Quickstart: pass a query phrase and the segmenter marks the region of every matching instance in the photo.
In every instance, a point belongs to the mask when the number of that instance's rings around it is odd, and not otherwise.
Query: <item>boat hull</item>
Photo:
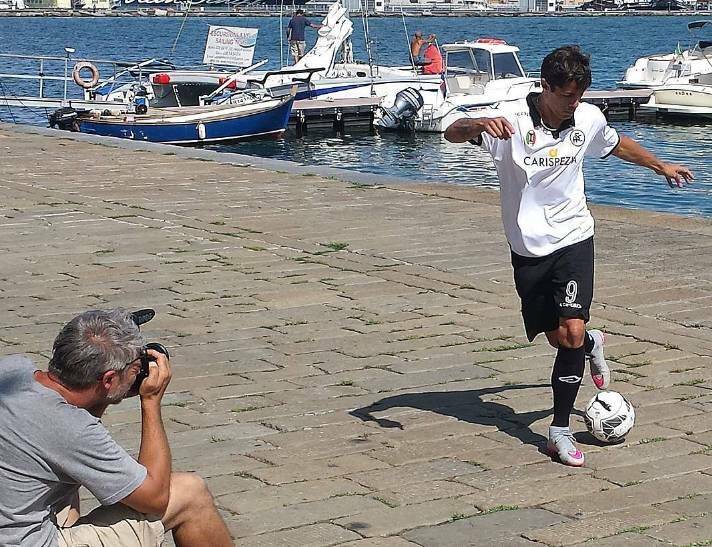
[[[692,118],[701,118],[708,119],[712,118],[712,86],[688,84],[690,85],[673,86],[656,89],[653,93],[649,102],[641,107],[645,109],[656,111],[659,115]]]
[[[87,118],[79,120],[79,130],[84,133],[157,143],[178,144],[198,144],[231,141],[280,134],[286,129],[293,104],[293,96],[277,101],[269,101],[275,105],[251,111],[245,111],[235,107],[227,107],[217,114],[215,110],[210,111],[211,116],[191,115],[181,115],[178,108],[171,111],[176,115],[162,115],[156,108],[156,113],[143,116],[108,116],[95,119]]]

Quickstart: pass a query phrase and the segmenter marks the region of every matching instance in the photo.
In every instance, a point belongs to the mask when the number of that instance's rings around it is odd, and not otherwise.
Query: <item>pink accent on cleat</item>
[[[580,467],[584,465],[584,455],[573,443],[574,438],[568,429],[562,432],[561,428],[550,428],[549,439],[547,445],[547,452],[552,456],[556,456],[565,465],[576,467]]]
[[[601,375],[592,375],[592,379],[597,388],[600,390],[604,388],[605,381],[603,376]]]
[[[599,330],[591,330],[587,332],[594,339],[594,346],[590,353],[585,354],[588,359],[591,377],[597,389],[602,390],[607,388],[610,383],[610,371],[605,359],[604,352],[605,337],[604,333]]]

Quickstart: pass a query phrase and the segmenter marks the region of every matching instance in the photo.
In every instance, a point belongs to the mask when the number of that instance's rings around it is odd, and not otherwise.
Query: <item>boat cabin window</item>
[[[479,71],[489,74],[491,76],[492,72],[491,65],[491,57],[489,51],[481,49],[474,49],[473,53],[475,60],[476,65]]]
[[[459,74],[468,74],[477,73],[477,68],[474,63],[474,61],[469,51],[455,51],[447,53],[446,64],[448,73]]]
[[[513,51],[506,53],[498,53],[494,54],[494,71],[496,79],[507,78],[525,77]]]

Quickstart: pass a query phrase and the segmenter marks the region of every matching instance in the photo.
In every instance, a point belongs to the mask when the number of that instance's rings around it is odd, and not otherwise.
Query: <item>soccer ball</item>
[[[634,425],[635,415],[634,408],[621,394],[614,391],[601,391],[590,400],[586,406],[584,414],[584,419],[588,430],[594,437],[603,442],[614,443],[622,441]]]

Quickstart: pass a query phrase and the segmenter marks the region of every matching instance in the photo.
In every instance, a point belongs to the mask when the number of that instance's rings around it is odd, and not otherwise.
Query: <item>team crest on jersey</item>
[[[531,131],[528,131],[525,137],[525,143],[530,146],[534,145],[536,141],[536,134],[534,130],[529,130]]]
[[[558,155],[558,150],[555,148],[548,150],[548,155],[553,158],[557,157]]]
[[[574,129],[569,136],[570,141],[574,146],[581,147],[585,142],[585,136],[584,132],[579,129]]]

